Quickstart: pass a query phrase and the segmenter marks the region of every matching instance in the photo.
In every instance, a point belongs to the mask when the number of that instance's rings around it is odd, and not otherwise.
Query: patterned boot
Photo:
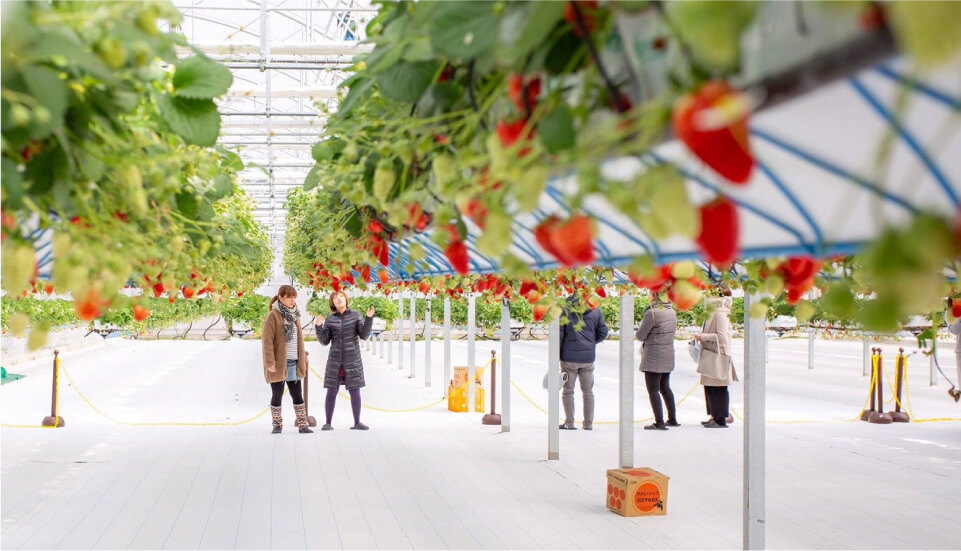
[[[295,404],[294,406],[296,417],[296,423],[300,433],[313,433],[308,424],[306,406],[305,404]]]
[[[273,427],[272,434],[278,434],[282,432],[282,408],[278,406],[270,406]]]

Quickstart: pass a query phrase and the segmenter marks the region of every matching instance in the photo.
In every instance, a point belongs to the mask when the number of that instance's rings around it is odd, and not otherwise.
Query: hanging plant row
[[[564,267],[592,266],[596,221],[580,209],[587,195],[601,195],[654,239],[681,237],[695,241],[705,259],[723,274],[740,256],[738,211],[722,193],[704,205],[691,204],[682,176],[669,165],[649,167],[632,182],[609,182],[598,169],[605,158],[646,153],[670,132],[722,180],[724,189],[749,189],[754,163],[748,130],[751,101],[731,83],[738,74],[744,33],[755,23],[762,2],[577,2],[386,2],[366,30],[375,50],[357,60],[354,74],[343,83],[341,100],[313,154],[316,161],[300,193],[290,197],[285,263],[301,284],[323,289],[391,281],[387,266],[413,275],[425,266],[426,250],[411,237],[422,233],[439,247],[453,271],[463,276],[470,270],[466,241],[468,224],[478,229],[477,250],[498,262],[504,278],[497,280],[516,294],[525,280],[537,285],[534,318],[558,312],[558,292],[553,272],[537,275],[509,252],[513,217],[536,209],[550,175],[576,174],[576,189],[566,197],[571,214],[544,219],[535,230],[537,243]],[[941,311],[951,290],[944,281],[943,269],[957,258],[961,238],[947,220],[921,216],[906,230],[888,232],[859,259],[776,259],[748,262],[749,270],[730,283],[775,295],[754,307],[760,316],[781,293],[809,319],[815,313],[802,299],[815,285],[825,293],[825,307],[871,328],[892,329],[911,314]],[[930,66],[947,61],[961,49],[961,33],[947,21],[960,21],[959,3],[862,3],[812,5],[871,33],[893,33],[900,47],[920,64]],[[644,256],[623,267],[639,286],[665,290],[682,311],[699,302],[706,284],[687,263],[659,267]],[[642,35],[625,35],[620,20],[651,21],[645,44],[646,64],[664,67],[664,89],[653,95],[639,84],[621,45]],[[389,244],[405,241],[403,259],[392,258]],[[894,253],[907,255],[891,270],[878,259],[895,259]],[[932,247],[904,247],[912,239]],[[914,294],[919,280],[932,285]]]
[[[254,221],[251,204],[238,188],[243,163],[237,155],[215,145],[221,122],[213,99],[225,93],[233,81],[229,69],[199,54],[178,60],[174,47],[186,45],[182,35],[159,30],[162,22],[175,29],[182,16],[169,2],[18,2],[5,6],[3,25],[2,146],[3,286],[7,299],[35,292],[71,294],[79,320],[89,321],[127,301],[117,293],[126,286],[140,286],[146,296],[189,299],[209,294],[217,298],[254,289],[267,278],[271,257],[265,229]],[[52,281],[38,282],[37,236],[52,234]],[[132,314],[145,319],[150,309],[144,305]]]

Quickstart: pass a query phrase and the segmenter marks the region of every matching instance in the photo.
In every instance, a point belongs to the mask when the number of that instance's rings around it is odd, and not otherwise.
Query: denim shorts
[[[287,375],[286,382],[295,382],[299,380],[297,373],[297,359],[288,359],[286,364],[287,370]]]

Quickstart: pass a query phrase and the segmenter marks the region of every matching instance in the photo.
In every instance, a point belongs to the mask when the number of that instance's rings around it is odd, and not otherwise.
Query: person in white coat
[[[714,312],[705,323],[701,334],[694,337],[702,344],[702,351],[698,363],[698,371],[701,375],[700,382],[705,388],[711,419],[701,424],[707,428],[726,428],[729,414],[729,396],[728,387],[737,377],[733,364],[732,353],[732,327],[729,317],[732,305],[731,290],[721,289],[722,297],[708,299],[708,306],[714,308]]]

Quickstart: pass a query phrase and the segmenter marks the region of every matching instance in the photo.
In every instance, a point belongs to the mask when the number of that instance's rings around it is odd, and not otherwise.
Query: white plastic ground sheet
[[[433,342],[432,388],[425,388],[422,364],[412,380],[372,352],[364,352],[367,386],[363,416],[371,431],[351,431],[349,399],[339,397],[332,432],[296,433],[289,396],[284,398],[284,434],[271,436],[268,414],[236,426],[132,426],[116,422],[239,422],[265,411],[270,393],[262,377],[260,341],[114,341],[101,349],[65,353],[63,366],[76,385],[63,376],[58,410],[68,426],[56,429],[2,428],[2,546],[9,549],[90,548],[434,548],[736,548],[741,546],[742,423],[723,430],[703,429],[704,399],[683,342],[677,341],[678,365],[672,379],[682,427],[663,432],[635,429],[635,465],[652,467],[671,477],[665,517],[623,518],[605,509],[606,469],[618,467],[617,341],[600,345],[596,371],[597,412],[594,431],[561,431],[560,461],[546,461],[546,392],[540,386],[546,367],[546,341],[512,342],[511,433],[480,424],[480,413],[449,413],[445,401],[417,412],[388,412],[381,409],[414,409],[442,398],[443,342]],[[869,380],[862,375],[861,342],[816,341],[815,370],[807,369],[807,339],[771,340],[767,382],[767,452],[766,545],[773,548],[958,548],[961,504],[961,422],[936,422],[884,425],[842,421],[853,419],[864,405]],[[9,368],[28,377],[1,387],[4,424],[37,424],[50,410],[50,361]],[[961,417],[961,407],[947,396],[945,381],[930,387],[928,360],[913,355],[907,368],[911,407],[919,418]],[[641,374],[636,374],[636,419],[651,415]],[[313,378],[309,411],[323,422],[323,385]],[[953,378],[956,371],[949,343],[941,343],[941,367]],[[501,349],[496,340],[477,343],[478,363]],[[315,342],[307,343],[315,369],[323,366],[327,350]],[[453,341],[453,364],[465,365],[466,341]],[[731,387],[734,411],[743,412],[741,388]],[[889,374],[898,344],[883,344]],[[77,389],[107,417],[96,412],[78,396]],[[418,342],[417,361],[423,363],[423,342]],[[734,358],[743,358],[736,339]]]

